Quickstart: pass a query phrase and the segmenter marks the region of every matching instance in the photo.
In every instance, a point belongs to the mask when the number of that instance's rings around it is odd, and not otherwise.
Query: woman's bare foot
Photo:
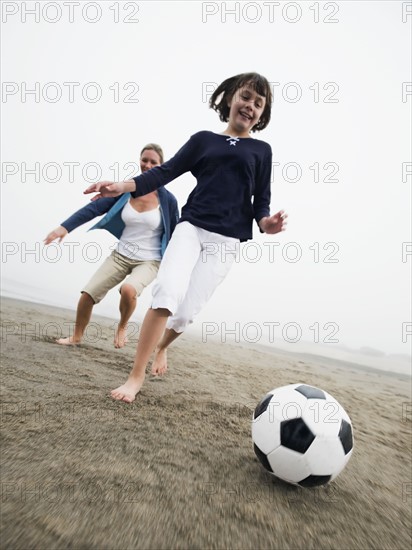
[[[155,355],[151,370],[151,374],[156,377],[161,376],[165,374],[167,370],[167,348],[157,349]]]
[[[116,348],[123,348],[128,341],[127,336],[127,326],[125,327],[120,327],[120,325],[119,324],[115,333],[114,344],[115,349]]]
[[[77,345],[81,343],[81,340],[79,339],[75,339],[74,336],[70,336],[72,337],[61,338],[56,340],[56,344],[57,343],[61,345]]]
[[[134,401],[137,394],[140,390],[144,381],[144,377],[142,380],[134,379],[129,378],[126,383],[119,387],[111,391],[111,397],[116,400],[123,401],[127,403],[130,403]]]

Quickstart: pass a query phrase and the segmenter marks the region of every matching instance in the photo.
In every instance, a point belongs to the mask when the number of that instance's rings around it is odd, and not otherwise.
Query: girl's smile
[[[256,93],[253,89],[246,85],[238,90],[234,95],[230,103],[229,126],[226,132],[232,135],[237,135],[240,137],[247,137],[251,129],[257,124],[265,106],[265,98]]]

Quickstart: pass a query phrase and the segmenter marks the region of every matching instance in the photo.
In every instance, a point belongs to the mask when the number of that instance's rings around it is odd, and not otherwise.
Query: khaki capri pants
[[[84,287],[81,292],[85,292],[90,295],[95,304],[99,303],[106,295],[108,291],[121,282],[131,285],[136,291],[136,297],[140,296],[146,286],[148,286],[156,277],[160,265],[160,261],[154,260],[132,260],[114,250]],[[120,286],[119,292],[122,290]]]

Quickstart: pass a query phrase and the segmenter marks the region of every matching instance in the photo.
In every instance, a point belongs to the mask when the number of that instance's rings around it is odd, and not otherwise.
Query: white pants
[[[239,239],[228,237],[199,228],[187,222],[178,223],[162,259],[156,282],[153,289],[153,299],[151,307],[155,309],[161,308],[168,309],[171,313],[166,327],[177,332],[183,332],[187,325],[193,322],[195,316],[207,302],[219,284],[223,281],[234,261],[239,247]]]

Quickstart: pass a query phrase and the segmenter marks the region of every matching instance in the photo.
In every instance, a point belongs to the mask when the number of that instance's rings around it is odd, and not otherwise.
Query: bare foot
[[[120,327],[120,325],[118,325],[115,335],[114,342],[114,347],[117,348],[123,348],[128,341],[127,336],[127,327]]]
[[[73,336],[71,337],[61,338],[56,340],[56,344],[57,343],[61,345],[77,345],[81,343],[81,340],[73,338],[75,337]]]
[[[111,391],[111,397],[116,400],[123,401],[127,403],[130,403],[134,401],[137,394],[140,390],[143,383],[144,379],[142,380],[128,379],[126,383],[119,387]]]
[[[165,374],[167,370],[167,349],[165,348],[160,350],[156,350],[155,357],[152,366],[151,370],[151,374],[156,377],[161,376]]]

